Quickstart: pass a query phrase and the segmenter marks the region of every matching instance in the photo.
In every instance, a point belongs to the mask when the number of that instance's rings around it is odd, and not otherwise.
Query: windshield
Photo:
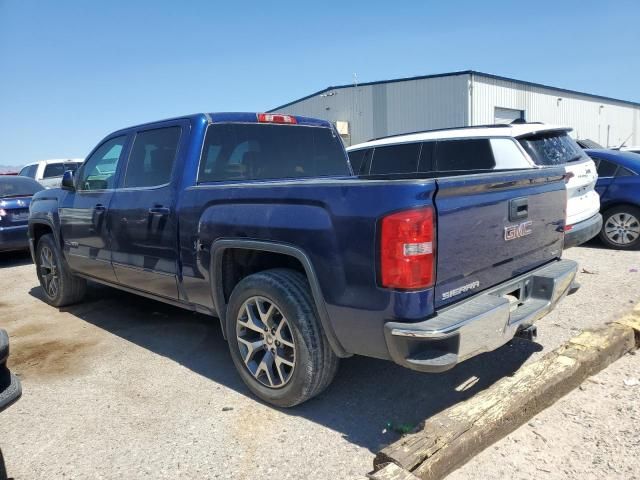
[[[26,177],[15,176],[17,177],[0,178],[0,198],[4,198],[22,196],[31,196],[44,188],[37,182]]]
[[[545,132],[523,137],[518,139],[521,144],[536,164],[542,166],[547,166],[560,165],[571,162],[581,160],[588,160],[587,156],[574,140],[565,132]]]

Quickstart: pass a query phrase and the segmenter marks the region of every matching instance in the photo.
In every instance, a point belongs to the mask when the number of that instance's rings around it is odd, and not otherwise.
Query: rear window
[[[412,173],[417,171],[418,161],[418,157],[420,149],[420,143],[409,143],[405,144],[401,144],[378,147],[374,149],[370,174]]]
[[[46,165],[43,175],[43,178],[61,177],[65,171],[70,171],[75,172],[80,164],[72,162],[61,162],[59,163],[51,163]]]
[[[495,168],[495,162],[490,144],[488,139],[466,139],[464,140],[454,140],[438,141],[436,149],[436,162],[438,171],[456,171],[487,170]]]
[[[38,166],[37,164],[33,164],[35,165],[30,165],[25,167],[20,171],[19,175],[22,176],[28,177],[33,179],[35,178]]]
[[[62,176],[65,170],[64,163],[53,163],[51,164],[47,164],[44,169],[43,178],[47,178],[58,177]]]
[[[0,198],[5,198],[21,196],[31,196],[37,192],[43,190],[43,188],[37,181],[24,177],[17,176],[13,177],[6,177],[0,178]]]
[[[524,137],[518,139],[521,144],[536,164],[540,166],[547,166],[560,165],[575,161],[589,159],[586,155],[574,140],[565,132],[546,132]]]
[[[350,175],[344,149],[341,142],[332,129],[321,127],[257,124],[228,123],[213,125],[208,128],[204,143],[198,178],[199,182],[295,178]]]

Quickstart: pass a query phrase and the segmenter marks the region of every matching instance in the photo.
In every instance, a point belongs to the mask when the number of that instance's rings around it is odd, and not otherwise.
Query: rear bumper
[[[506,282],[438,313],[435,317],[416,323],[390,322],[385,324],[385,338],[390,356],[399,365],[422,372],[442,372],[473,356],[496,349],[510,341],[518,331],[530,326],[553,309],[558,301],[565,295],[575,292],[579,287],[574,281],[578,266],[576,262],[569,260],[561,260]],[[516,303],[514,293],[520,297]]]
[[[21,225],[17,226],[0,227],[0,252],[4,251],[23,250],[28,248],[28,239],[27,235],[28,227],[27,225]]]
[[[564,249],[579,245],[586,242],[596,236],[601,231],[603,219],[601,214],[599,213],[590,218],[581,222],[573,224],[571,230],[565,232]]]

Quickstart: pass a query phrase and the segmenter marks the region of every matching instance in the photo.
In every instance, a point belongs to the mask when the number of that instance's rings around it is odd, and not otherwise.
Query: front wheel
[[[39,240],[36,249],[36,256],[35,260],[38,278],[45,294],[45,301],[52,306],[60,307],[79,302],[84,296],[86,289],[86,280],[72,274],[66,263],[62,257],[60,250],[56,244],[53,235],[45,234]]]
[[[273,269],[250,275],[241,280],[233,291],[228,304],[226,325],[230,351],[235,366],[244,382],[255,395],[267,402],[280,407],[292,407],[320,394],[332,381],[337,370],[339,360],[331,348],[320,324],[306,278],[298,272],[286,269]]]
[[[630,205],[625,205],[612,208],[603,213],[603,225],[600,234],[601,241],[610,248],[625,250],[632,250],[640,247],[640,209]]]

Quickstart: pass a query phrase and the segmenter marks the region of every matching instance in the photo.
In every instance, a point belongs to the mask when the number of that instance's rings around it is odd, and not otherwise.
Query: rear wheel
[[[245,383],[253,393],[268,403],[281,407],[290,407],[301,403],[319,394],[330,384],[336,373],[339,359],[332,350],[319,322],[306,278],[296,271],[285,269],[273,269],[251,275],[243,279],[233,290],[227,310],[227,333],[231,355],[237,370]]]
[[[600,238],[604,244],[611,248],[627,250],[636,249],[640,247],[640,209],[630,205],[622,205],[607,210],[603,215],[603,225],[600,234]]]
[[[56,244],[53,235],[45,234],[39,240],[36,249],[36,266],[38,278],[45,294],[45,301],[53,306],[60,307],[79,302],[84,296],[86,289],[86,280],[72,274],[66,263],[62,257],[60,250]]]

